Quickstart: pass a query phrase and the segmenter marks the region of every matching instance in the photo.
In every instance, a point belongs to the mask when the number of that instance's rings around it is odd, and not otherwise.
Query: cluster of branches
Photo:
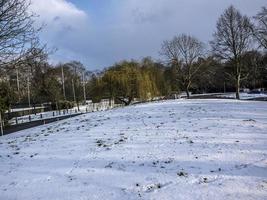
[[[56,109],[71,107],[78,102],[83,102],[86,97],[84,97],[85,82],[89,72],[86,71],[84,66],[79,62],[75,61],[54,66],[48,63],[48,54],[38,52],[39,56],[27,57],[18,68],[2,68],[0,79],[4,80],[0,89],[5,92],[7,97],[13,97],[7,99],[5,104],[9,109],[12,105],[16,105],[18,104],[30,107],[45,103],[52,103],[52,107]],[[39,48],[35,51],[41,51]]]
[[[33,56],[37,56],[38,52],[36,49],[41,48],[39,43],[38,34],[41,29],[34,26],[35,22],[34,20],[35,18],[34,14],[29,11],[30,1],[28,0],[0,0],[0,67],[1,77],[0,81],[1,87],[0,105],[0,109],[1,113],[8,104],[14,95],[7,94],[9,84],[6,82],[7,76],[3,76],[9,71],[22,65],[22,61],[26,61],[26,57]]]
[[[228,74],[232,73],[233,60],[223,63],[214,57],[198,58],[190,67],[182,63],[173,62],[165,64],[153,61],[151,58],[145,58],[141,61],[122,61],[102,71],[97,71],[93,72],[87,71],[85,66],[81,63],[77,61],[59,64],[55,66],[48,63],[47,58],[47,53],[38,57],[28,57],[19,68],[1,68],[1,78],[0,92],[2,104],[6,106],[1,109],[8,110],[12,105],[21,104],[32,106],[44,103],[51,102],[56,110],[84,102],[90,98],[94,102],[98,102],[102,99],[113,99],[128,106],[136,97],[139,101],[152,99],[155,97],[165,97],[175,93],[179,93],[184,90],[189,89],[194,93],[212,92],[235,91],[234,80]],[[263,54],[258,51],[250,51],[244,54],[242,60],[243,72],[250,74],[242,82],[242,87],[252,88],[267,87],[267,71],[266,67],[267,63],[267,54]]]
[[[255,88],[267,88],[267,66],[266,39],[267,32],[266,23],[266,8],[262,9],[253,19],[249,19],[232,6],[225,10],[218,20],[217,29],[210,44],[212,51],[208,52],[203,43],[193,36],[181,34],[168,41],[163,42],[161,52],[165,62],[157,62],[148,57],[140,61],[123,61],[101,71],[93,72],[87,71],[85,66],[77,61],[55,65],[49,64],[48,59],[49,53],[38,44],[37,32],[32,25],[34,21],[34,16],[28,13],[28,0],[0,0],[0,111],[8,110],[14,104],[25,104],[32,106],[41,103],[51,102],[56,109],[84,102],[89,98],[96,102],[104,98],[113,99],[126,105],[130,104],[134,99],[145,100],[161,96],[166,96],[183,91],[190,97],[190,92],[199,93],[212,92],[235,91],[238,99],[240,87]]]
[[[254,17],[255,23],[253,24],[251,20],[246,16],[241,14],[237,9],[230,5],[219,18],[217,22],[217,29],[213,35],[213,39],[210,43],[212,51],[212,54],[204,53],[203,44],[197,39],[191,36],[183,35],[174,38],[170,41],[165,41],[162,46],[162,53],[172,65],[176,65],[178,69],[179,79],[182,83],[182,87],[187,93],[188,98],[189,96],[189,90],[196,74],[201,72],[204,65],[210,65],[213,63],[212,59],[206,59],[207,55],[217,59],[222,64],[227,65],[231,65],[230,70],[223,69],[222,73],[228,76],[228,81],[234,81],[236,93],[236,98],[239,99],[240,97],[239,93],[241,85],[255,69],[256,61],[252,61],[249,70],[246,64],[246,55],[255,56],[255,51],[260,48],[264,50],[263,54],[266,53],[267,37],[267,15],[266,8],[262,8],[262,11],[258,13],[258,15]],[[256,44],[255,39],[259,45],[258,49]],[[206,62],[202,63],[203,57]],[[262,66],[266,71],[266,66]]]
[[[34,23],[35,15],[29,11],[30,1],[28,0],[1,0],[0,3],[0,67],[11,63],[20,60],[20,58],[24,56],[28,53],[30,48],[38,44],[38,33],[40,29],[35,28]]]

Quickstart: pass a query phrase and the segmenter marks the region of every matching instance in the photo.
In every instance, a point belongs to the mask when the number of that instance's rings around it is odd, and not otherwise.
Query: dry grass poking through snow
[[[261,102],[226,100],[179,100],[145,104],[109,111],[89,114],[20,132],[0,138],[0,199],[99,199],[206,199],[243,199],[267,199],[267,102]]]

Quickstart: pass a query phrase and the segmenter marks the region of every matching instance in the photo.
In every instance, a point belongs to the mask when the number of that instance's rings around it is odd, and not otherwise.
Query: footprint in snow
[[[162,188],[172,184],[172,182],[168,182],[163,184],[161,183],[153,183],[145,185],[142,186],[141,184],[137,183],[134,185],[138,188],[139,192],[138,191],[139,196],[141,196],[141,192],[149,193],[154,191],[157,190],[162,189]]]
[[[74,180],[75,180],[77,179],[73,176],[68,175],[67,178],[68,178],[68,182],[70,182]]]
[[[256,120],[252,119],[247,119],[242,121],[246,122],[256,122]]]

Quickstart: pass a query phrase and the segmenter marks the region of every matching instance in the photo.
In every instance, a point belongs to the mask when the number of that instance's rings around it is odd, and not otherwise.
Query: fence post
[[[16,124],[18,124],[18,118],[16,116],[15,121],[16,119]]]
[[[31,122],[31,116],[29,114],[29,122]]]

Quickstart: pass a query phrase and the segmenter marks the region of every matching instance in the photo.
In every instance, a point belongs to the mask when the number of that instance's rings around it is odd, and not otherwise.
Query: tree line
[[[146,100],[158,97],[164,97],[184,91],[189,99],[190,93],[194,93],[235,91],[237,100],[240,98],[239,92],[241,88],[267,88],[267,10],[264,6],[253,19],[242,14],[235,8],[231,6],[224,11],[217,21],[216,30],[209,44],[205,44],[195,37],[187,34],[181,34],[163,42],[160,51],[161,61],[156,61],[147,56],[139,61],[135,60],[121,61],[107,68],[97,71],[89,71],[80,61],[75,61],[53,65],[49,63],[50,52],[45,45],[41,45],[38,38],[40,30],[33,27],[35,15],[29,12],[29,4],[27,0],[3,0],[0,4],[0,107],[1,114],[16,104],[32,106],[44,103],[51,102],[54,109],[59,109],[71,107],[90,99],[94,102],[99,102],[102,98],[110,99],[128,105],[136,98],[140,100]]]

